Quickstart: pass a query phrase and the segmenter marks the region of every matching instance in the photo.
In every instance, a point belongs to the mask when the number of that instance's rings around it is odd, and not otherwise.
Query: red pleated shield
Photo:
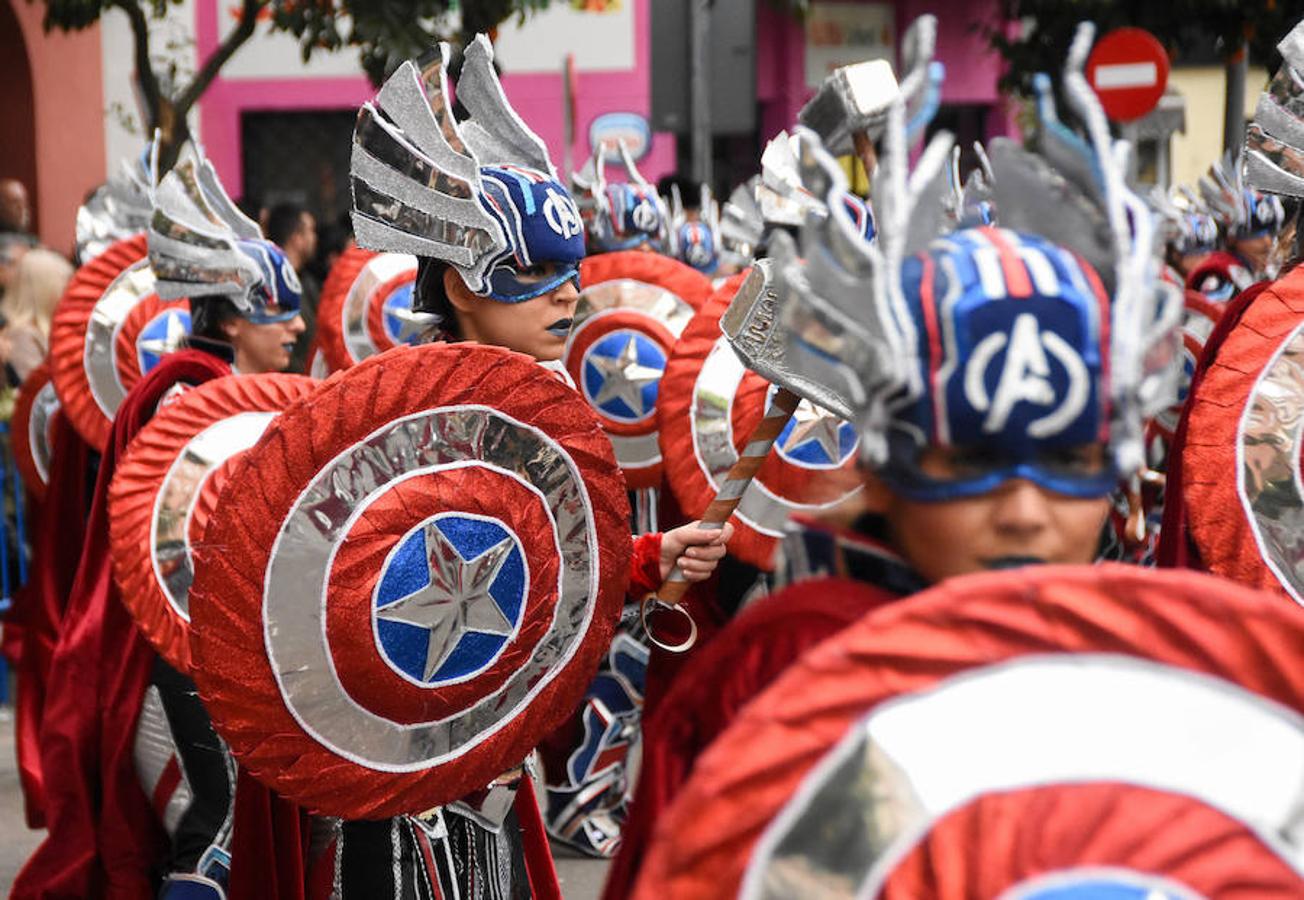
[[[88,445],[103,451],[118,407],[127,392],[121,378],[119,361],[129,368],[136,363],[120,358],[118,339],[124,323],[137,305],[153,297],[154,276],[148,264],[146,236],[142,234],[116,243],[75,272],[55,310],[51,321],[50,356],[52,379],[66,415]]]
[[[311,398],[286,410],[235,469],[195,555],[196,578],[191,595],[196,680],[215,725],[245,768],[283,795],[314,811],[351,818],[376,818],[423,811],[477,791],[517,764],[574,710],[609,643],[623,604],[630,550],[624,487],[605,436],[584,402],[534,361],[508,351],[472,345],[430,345],[392,350],[331,377]]]
[[[379,253],[353,247],[344,252],[333,265],[323,286],[317,315],[318,343],[331,370],[345,369],[369,357],[402,344],[413,344],[419,339],[426,323],[426,317],[412,314],[413,292],[417,270],[415,258],[407,254]]]
[[[636,489],[660,487],[663,477],[656,414],[660,382],[675,341],[712,292],[711,283],[704,275],[672,258],[646,252],[624,251],[585,258],[581,268],[582,293],[562,359],[578,390],[595,411],[608,434],[629,487]]]
[[[1183,491],[1193,539],[1203,565],[1213,572],[1252,586],[1273,590],[1304,603],[1304,481],[1301,477],[1301,425],[1304,421],[1304,269],[1296,269],[1258,294],[1219,348],[1215,359],[1204,361],[1207,368],[1192,398],[1183,456]]]
[[[739,274],[723,284],[688,325],[673,350],[662,380],[658,414],[666,480],[687,517],[699,518],[715,496],[763,414],[773,388],[764,379],[746,369],[721,332],[719,321],[745,276]],[[791,514],[817,515],[849,499],[862,485],[856,469],[858,434],[854,426],[803,401],[743,497],[733,517],[735,531],[728,548],[735,557],[764,569],[770,569],[775,549]]]
[[[634,895],[639,898],[780,897],[815,896],[939,900],[976,898],[1189,900],[1193,897],[1301,897],[1296,789],[1304,775],[1304,670],[1297,664],[1304,644],[1304,613],[1274,597],[1203,574],[1113,566],[1033,569],[955,579],[911,599],[879,609],[807,654],[750,704],[697,762],[688,785],[658,825]]]
[[[51,380],[48,364],[44,363],[31,372],[20,388],[14,410],[11,430],[14,459],[24,485],[36,499],[43,499],[49,480],[52,444],[52,428],[55,417],[60,414],[60,402]]]
[[[116,470],[110,489],[110,536],[115,577],[125,602],[143,633],[167,663],[185,674],[191,671],[189,593],[194,576],[193,548],[200,541],[228,472],[223,465],[255,444],[278,413],[316,388],[316,381],[303,376],[274,374],[224,376],[187,391],[159,411],[137,435]]]

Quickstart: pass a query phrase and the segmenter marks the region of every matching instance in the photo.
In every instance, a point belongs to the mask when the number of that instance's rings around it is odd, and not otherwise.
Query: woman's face
[[[297,315],[287,321],[258,324],[242,318],[233,318],[223,323],[222,328],[235,351],[235,367],[240,373],[249,374],[284,371],[289,365],[295,342],[305,329],[305,325],[301,317]]]
[[[462,336],[469,341],[505,348],[532,356],[539,361],[555,361],[561,357],[579,296],[579,292],[570,280],[554,290],[535,298],[517,303],[507,303],[477,296],[469,292],[457,271],[449,267],[444,274],[444,287],[458,319]],[[556,266],[550,263],[517,272],[517,279],[524,282],[530,280],[545,281],[556,275]]]
[[[1108,497],[1083,499],[1056,494],[1025,479],[1011,479],[990,493],[970,498],[936,502],[913,501],[891,492],[872,479],[867,481],[867,488],[884,492],[883,505],[894,545],[919,574],[932,584],[952,576],[1029,564],[1088,564],[1094,561],[1110,506]]]

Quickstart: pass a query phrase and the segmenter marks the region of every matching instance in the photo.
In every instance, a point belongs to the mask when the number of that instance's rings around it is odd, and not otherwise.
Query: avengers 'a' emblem
[[[383,657],[405,677],[422,685],[448,684],[473,676],[492,664],[515,633],[524,611],[529,582],[526,564],[518,539],[503,523],[486,517],[449,513],[435,516],[419,524],[395,545],[376,587],[374,612],[377,643]]]
[[[1014,887],[1003,894],[999,900],[1201,900],[1200,895],[1166,879],[1121,869],[1088,868],[1076,871],[1055,872]]]
[[[989,434],[1002,431],[1020,404],[1029,404],[1047,409],[1046,414],[1029,422],[1026,429],[1029,436],[1040,439],[1060,434],[1072,424],[1084,410],[1090,395],[1090,380],[1087,367],[1075,349],[1055,332],[1040,330],[1035,316],[1025,312],[1017,317],[1009,334],[995,332],[982,339],[974,349],[964,372],[964,391],[966,400],[976,411],[986,414],[982,427]],[[1063,372],[1058,376],[1052,370],[1051,358],[1058,363]],[[993,388],[989,390],[991,372],[997,373]],[[999,358],[1002,362],[998,371],[995,364]]]
[[[566,240],[579,235],[583,229],[583,223],[577,207],[573,200],[551,188],[547,188],[547,199],[544,204],[543,211],[546,222],[552,230]]]
[[[809,468],[838,468],[847,462],[858,447],[858,433],[851,424],[803,400],[776,440],[775,447],[782,458],[796,465]]]
[[[192,325],[191,317],[188,311],[174,307],[166,309],[149,321],[139,333],[136,343],[137,359],[141,374],[148,373],[161,361],[162,357],[181,348],[190,333]]]
[[[622,329],[613,331],[593,343],[584,355],[582,366],[584,392],[590,403],[604,415],[618,422],[631,423],[643,421],[654,414],[660,380],[667,362],[666,352],[647,335],[634,330]]]
[[[386,336],[395,344],[415,344],[432,320],[428,314],[414,313],[412,309],[415,281],[408,281],[400,284],[386,295],[381,302],[382,321]]]

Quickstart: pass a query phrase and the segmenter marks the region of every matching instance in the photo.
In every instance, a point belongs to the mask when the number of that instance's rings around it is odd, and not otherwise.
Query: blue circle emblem
[[[828,469],[842,466],[856,452],[860,436],[853,425],[822,410],[803,400],[775,442],[776,451],[785,461],[804,468]],[[767,394],[767,407],[776,390],[772,386]]]
[[[142,329],[136,339],[137,361],[142,374],[147,373],[159,364],[163,356],[180,348],[191,331],[192,321],[188,310],[181,308],[171,308],[163,311],[152,318]]]
[[[624,423],[637,423],[655,414],[659,383],[667,364],[666,352],[653,340],[639,331],[622,329],[612,331],[597,340],[585,351],[582,364],[583,390],[591,405],[610,419]]]
[[[1197,894],[1189,889],[1157,876],[1121,870],[1116,871],[1082,870],[1083,871],[1054,873],[1038,878],[1012,889],[1003,896],[1020,900],[1203,900]]]
[[[413,294],[415,282],[409,281],[396,288],[385,297],[382,304],[382,321],[387,337],[396,344],[416,344],[421,338],[422,323],[414,319],[412,315]]]
[[[522,548],[516,535],[499,520],[466,514],[444,512],[417,525],[398,541],[385,563],[374,594],[373,619],[377,644],[381,656],[398,672],[423,687],[462,681],[485,670],[495,661],[515,633],[523,616],[530,582]]]

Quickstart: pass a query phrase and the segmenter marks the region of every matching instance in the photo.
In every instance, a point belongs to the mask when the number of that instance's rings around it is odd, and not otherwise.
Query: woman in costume
[[[206,160],[186,159],[157,188],[148,253],[162,299],[189,297],[195,332],[187,348],[168,355],[128,395],[116,414],[110,441],[99,468],[82,557],[52,663],[41,738],[43,770],[61,774],[46,785],[49,834],[19,875],[12,896],[113,896],[151,898],[172,891],[215,889],[226,882],[226,852],[220,845],[229,816],[232,788],[226,750],[213,732],[191,680],[159,659],[127,613],[112,576],[108,537],[108,492],[117,464],[128,445],[161,404],[187,388],[233,372],[277,371],[288,364],[289,348],[300,331],[298,283],[279,248],[262,238],[258,226],[237,212]],[[140,771],[165,768],[172,759],[183,774],[158,797],[158,784],[142,785]],[[161,817],[151,800],[165,808],[176,798],[176,816]]]
[[[847,191],[841,170],[810,134],[800,142],[802,183],[830,212],[806,218],[799,250],[784,233],[771,240],[771,259],[742,287],[743,292],[775,291],[786,340],[785,365],[849,399],[861,416],[862,460],[872,508],[884,511],[858,521],[859,541],[873,548],[837,560],[842,579],[802,581],[749,607],[684,667],[648,725],[642,774],[624,844],[605,891],[609,899],[629,895],[654,823],[678,793],[700,753],[745,704],[806,650],[876,608],[955,575],[1039,564],[1089,563],[1095,558],[1114,489],[1144,464],[1142,421],[1168,401],[1182,295],[1159,279],[1152,220],[1144,204],[1127,189],[1104,116],[1080,71],[1091,41],[1089,31],[1078,34],[1066,78],[1068,92],[1088,126],[1087,141],[1064,128],[1043,93],[1039,155],[1003,139],[990,146],[992,213],[998,224],[950,228],[942,199],[949,135],[937,136],[907,178],[903,103],[893,104],[874,203],[880,234],[876,244],[863,241],[840,198]]]

